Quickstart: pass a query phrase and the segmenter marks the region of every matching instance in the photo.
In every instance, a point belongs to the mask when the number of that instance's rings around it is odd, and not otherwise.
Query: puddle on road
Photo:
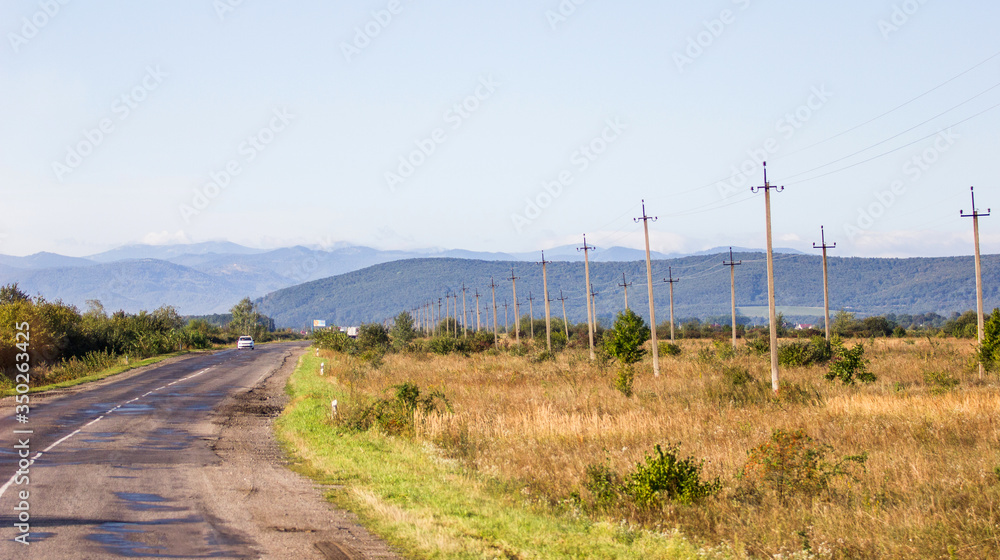
[[[141,522],[108,522],[100,524],[97,528],[99,532],[88,535],[86,539],[101,544],[107,552],[118,556],[129,557],[162,558],[213,558],[231,555],[224,551],[199,554],[172,554],[163,546],[156,546],[132,539],[147,533],[154,527],[181,524],[203,523],[204,519],[193,515],[183,518],[174,518]]]
[[[155,494],[128,492],[116,492],[115,494],[119,499],[128,503],[128,508],[135,511],[182,511],[186,508],[164,505],[164,504],[170,501],[163,497]]]

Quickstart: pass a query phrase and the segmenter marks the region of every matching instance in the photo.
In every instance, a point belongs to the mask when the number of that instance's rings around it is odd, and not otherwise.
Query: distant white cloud
[[[191,241],[183,230],[179,230],[173,233],[165,231],[147,233],[142,239],[142,244],[155,245],[184,244],[192,243]]]

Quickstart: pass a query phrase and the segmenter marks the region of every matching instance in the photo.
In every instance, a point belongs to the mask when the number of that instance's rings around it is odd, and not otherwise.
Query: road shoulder
[[[400,559],[386,543],[366,530],[352,513],[337,509],[324,498],[325,488],[288,468],[288,459],[274,436],[273,422],[288,402],[284,387],[306,347],[289,350],[281,365],[254,387],[228,397],[215,412],[212,420],[217,429],[211,446],[222,462],[204,467],[205,503],[211,517],[227,520],[225,530],[242,534],[263,558],[347,558]]]

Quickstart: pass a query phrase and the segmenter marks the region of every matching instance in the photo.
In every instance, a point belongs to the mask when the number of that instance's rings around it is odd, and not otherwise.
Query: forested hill
[[[534,299],[534,316],[543,317],[541,266],[533,263],[440,258],[421,258],[391,262],[275,291],[258,300],[264,313],[274,318],[279,326],[304,327],[321,318],[331,325],[350,325],[380,320],[457,292],[460,310],[463,282],[470,314],[475,312],[475,291],[480,293],[480,309],[490,306],[490,280],[494,279],[501,326],[503,322],[503,304],[506,300],[513,321],[512,283],[508,279],[514,269],[522,315],[529,314],[529,293]],[[861,315],[964,311],[975,308],[975,285],[973,257],[892,259],[882,258],[829,258],[831,310],[845,309]],[[730,269],[722,263],[729,253],[653,261],[654,293],[658,323],[669,319],[668,266],[678,283],[674,284],[675,317],[706,317],[728,316],[730,303]],[[590,266],[598,316],[606,322],[624,307],[623,274],[629,284],[629,306],[648,318],[645,262],[592,262]],[[776,299],[779,306],[819,307],[823,305],[821,256],[815,255],[777,255],[775,259]],[[548,281],[553,315],[561,316],[560,290],[566,298],[566,310],[571,322],[584,322],[586,313],[583,263],[555,262],[548,264]],[[737,307],[767,306],[765,254],[761,253],[735,253],[734,258],[743,263],[735,268]],[[1000,305],[1000,255],[983,256],[984,293],[987,310]],[[787,308],[786,315],[822,314]]]

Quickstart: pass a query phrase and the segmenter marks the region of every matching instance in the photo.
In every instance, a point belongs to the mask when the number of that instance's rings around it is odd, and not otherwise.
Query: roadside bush
[[[995,308],[990,315],[984,322],[984,330],[982,343],[978,349],[978,357],[987,371],[997,371],[1000,367],[1000,308]]]
[[[390,344],[389,331],[385,326],[379,323],[367,323],[360,326],[357,339],[357,344],[358,348],[362,353],[370,351],[384,353],[389,350]]]
[[[316,346],[322,349],[346,353],[351,353],[355,344],[355,340],[350,338],[347,334],[336,329],[324,329],[313,334],[313,339]]]
[[[738,366],[724,366],[720,378],[716,381],[707,385],[706,390],[706,397],[720,405],[738,407],[742,407],[757,404],[765,403],[772,399],[770,385],[752,376],[748,369]]]
[[[778,358],[779,364],[786,366],[805,366],[817,363],[824,363],[828,361],[832,358],[832,346],[821,336],[815,336],[808,342],[795,342],[779,345],[778,352]]]
[[[405,382],[394,386],[395,392],[393,397],[378,399],[366,406],[360,407],[343,416],[341,424],[353,430],[364,431],[376,427],[390,435],[412,435],[414,426],[414,414],[418,409],[424,412],[445,411],[452,412],[449,401],[441,391],[422,392],[415,383]]]
[[[660,445],[655,445],[655,456],[647,455],[644,463],[637,463],[634,472],[626,476],[623,482],[623,491],[641,508],[650,508],[660,505],[662,501],[673,501],[684,504],[693,504],[718,492],[723,487],[718,478],[712,481],[701,481],[701,474],[703,463],[692,458],[679,458],[677,454],[679,445],[668,446],[665,452]]]
[[[669,342],[660,342],[658,350],[661,356],[679,356],[682,352],[682,348],[677,344]]]
[[[866,369],[870,361],[864,358],[864,345],[859,343],[849,350],[844,346],[842,341],[837,338],[833,344],[834,359],[829,370],[825,376],[827,380],[839,379],[846,385],[853,385],[856,379],[866,383],[871,383],[877,380],[876,376]]]
[[[486,351],[494,346],[494,337],[492,332],[487,330],[481,330],[476,332],[475,332],[471,338],[470,346],[470,350],[477,353]]]
[[[748,451],[748,460],[736,476],[745,484],[752,488],[763,487],[772,491],[783,504],[792,495],[816,496],[828,487],[831,480],[837,476],[852,475],[855,467],[863,468],[868,454],[848,456],[833,462],[826,459],[834,451],[831,446],[817,442],[802,430],[788,431],[777,429],[772,432],[768,441]]]
[[[770,349],[770,343],[769,336],[761,335],[753,337],[747,339],[747,348],[759,355],[763,355],[769,353]]]
[[[925,384],[931,387],[931,392],[937,394],[944,393],[953,389],[960,384],[960,379],[945,371],[925,371],[923,374]]]

